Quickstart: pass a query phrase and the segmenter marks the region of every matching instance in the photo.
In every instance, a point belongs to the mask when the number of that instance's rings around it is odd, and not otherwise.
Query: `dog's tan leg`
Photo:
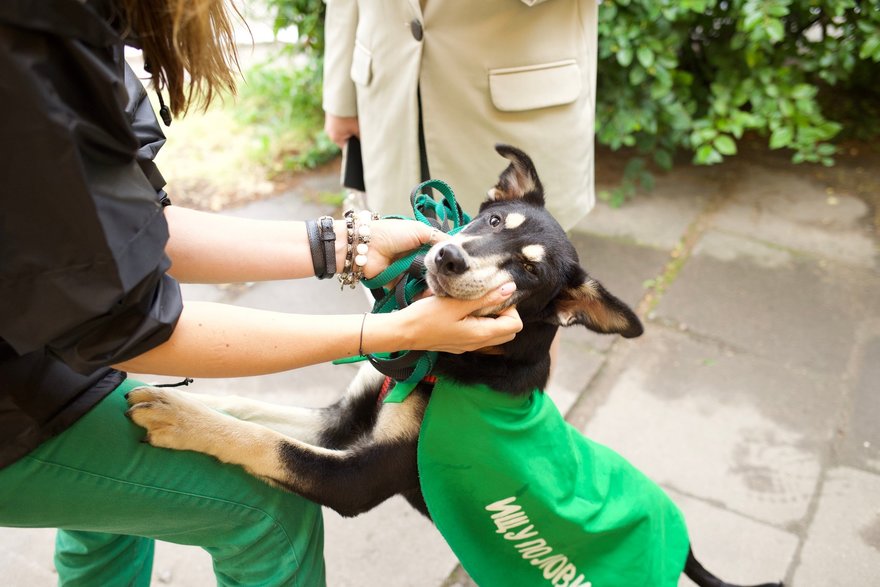
[[[349,412],[347,404],[356,401],[363,395],[375,396],[384,377],[369,364],[364,364],[348,387],[342,400],[337,405],[321,408],[308,408],[264,402],[241,396],[227,395],[220,396],[195,393],[179,390],[183,397],[198,402],[236,418],[265,426],[284,435],[310,444],[321,445],[322,434],[335,425],[345,426],[342,416]]]
[[[187,394],[174,390],[143,386],[134,389],[126,395],[131,407],[127,414],[137,424],[147,430],[146,441],[156,447],[199,452],[212,456],[221,461],[242,466],[253,475],[284,485],[290,485],[290,476],[280,459],[279,445],[296,441],[260,425],[235,418],[212,409],[197,399],[192,399],[193,394]],[[332,458],[335,451],[303,444],[307,450]]]
[[[267,427],[286,436],[312,444],[318,443],[322,426],[322,409],[279,405],[239,396],[218,396],[179,391],[185,399],[201,403],[210,408],[224,413],[237,419],[247,421]]]
[[[383,412],[376,435],[362,437],[349,448],[337,450],[315,446],[285,436],[258,424],[238,419],[218,411],[176,390],[142,387],[128,392],[129,418],[147,430],[147,442],[158,447],[195,451],[210,455],[224,462],[241,466],[254,475],[270,483],[300,494],[347,516],[355,515],[368,510],[395,494],[418,488],[416,457],[417,423],[428,399],[422,394],[413,394],[404,403]]]

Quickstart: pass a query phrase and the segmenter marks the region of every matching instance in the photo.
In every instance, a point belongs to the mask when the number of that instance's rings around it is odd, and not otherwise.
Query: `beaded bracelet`
[[[370,220],[379,220],[378,214],[363,210],[356,214],[353,210],[347,210],[343,216],[346,222],[347,242],[346,256],[343,269],[340,273],[339,278],[343,290],[346,285],[354,288],[364,275],[364,268],[368,261],[369,244],[371,236]]]
[[[347,285],[354,287],[353,275],[352,270],[355,233],[355,228],[354,211],[350,209],[344,213],[344,219],[346,223],[347,246],[346,251],[346,255],[343,267],[339,274],[339,279],[342,290]]]

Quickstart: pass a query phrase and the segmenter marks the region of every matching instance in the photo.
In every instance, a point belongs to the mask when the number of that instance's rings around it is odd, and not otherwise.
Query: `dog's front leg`
[[[252,474],[272,482],[279,476],[278,471],[282,469],[277,454],[277,446],[286,439],[283,435],[263,426],[238,419],[208,407],[201,396],[169,389],[144,386],[132,390],[125,396],[130,406],[127,415],[137,424],[147,430],[145,440],[154,446],[178,450],[188,450],[208,454],[222,461],[242,466]]]
[[[319,408],[308,408],[275,404],[238,396],[197,394],[179,390],[184,397],[199,402],[236,418],[265,426],[284,435],[314,445],[332,448],[346,448],[373,428],[379,408],[378,396],[385,376],[366,363],[348,387],[343,397],[333,405]]]
[[[378,442],[364,441],[351,449],[335,450],[311,445],[285,436],[266,427],[218,412],[178,391],[141,386],[128,393],[127,398],[131,407],[127,414],[133,421],[147,430],[146,440],[154,446],[179,450],[190,450],[210,455],[224,462],[242,466],[250,473],[271,483],[304,496],[347,516],[356,515],[372,508],[393,495],[418,486],[416,468],[415,439],[399,437]]]
[[[185,399],[200,403],[240,420],[243,420],[264,426],[289,437],[311,444],[321,444],[320,439],[326,417],[326,408],[309,408],[279,405],[239,396],[218,396],[178,391]]]

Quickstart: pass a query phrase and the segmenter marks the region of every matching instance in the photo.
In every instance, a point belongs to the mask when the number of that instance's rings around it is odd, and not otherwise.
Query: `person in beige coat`
[[[494,151],[494,143],[510,143],[527,152],[534,160],[546,189],[548,208],[567,230],[580,220],[594,205],[593,152],[597,46],[597,4],[593,0],[327,0],[323,103],[328,136],[341,146],[352,135],[360,136],[369,205],[383,213],[411,214],[408,195],[420,181],[434,177],[450,183],[465,212],[473,215],[506,164]]]

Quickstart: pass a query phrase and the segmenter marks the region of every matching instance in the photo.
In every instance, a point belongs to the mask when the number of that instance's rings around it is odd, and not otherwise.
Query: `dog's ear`
[[[581,324],[596,332],[606,334],[619,334],[626,338],[639,337],[643,332],[642,323],[630,307],[607,291],[604,286],[581,270],[572,283],[561,291],[555,302],[555,313],[550,321],[561,326],[569,326],[575,324]]]
[[[499,177],[498,183],[487,194],[488,202],[515,199],[522,199],[538,205],[544,205],[544,198],[543,187],[539,179],[532,160],[522,151],[509,145],[499,144],[495,146],[497,152],[511,162]]]

